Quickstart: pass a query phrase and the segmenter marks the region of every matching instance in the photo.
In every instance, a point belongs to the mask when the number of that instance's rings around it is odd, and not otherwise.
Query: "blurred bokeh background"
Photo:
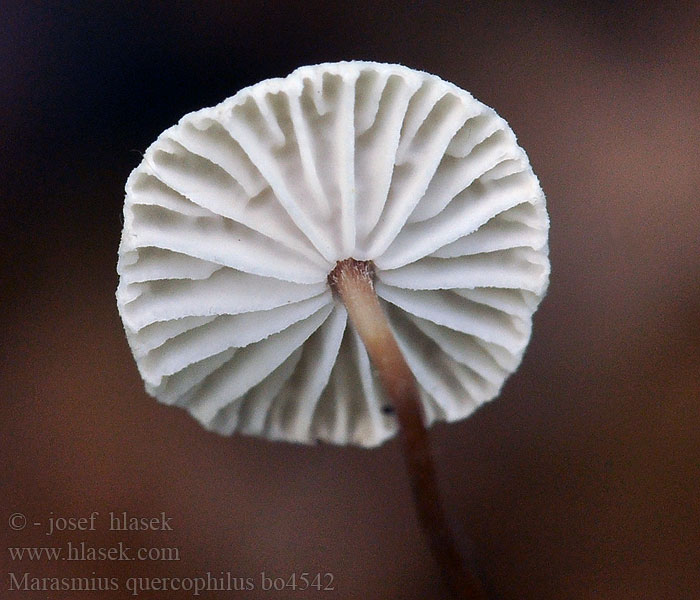
[[[467,555],[475,561],[494,599],[700,599],[700,276],[700,8],[698,4],[594,1],[567,3],[375,2],[31,2],[5,0],[0,11],[0,540],[2,598],[128,598],[127,577],[191,577],[224,572],[254,580],[257,590],[201,597],[305,597],[435,599],[447,597],[417,523],[396,441],[375,450],[305,447],[209,434],[182,411],[162,406],[146,395],[123,334],[114,299],[124,181],[154,137],[189,111],[214,104],[262,78],[285,75],[302,64],[354,58],[398,62],[436,74],[468,90],[508,120],[528,153],[547,195],[551,219],[552,286],[535,319],[534,335],[522,367],[507,383],[502,395],[465,422],[431,429],[446,509]],[[181,561],[13,561],[6,546],[64,546],[69,542],[100,546],[177,547]],[[10,573],[40,577],[117,577],[122,590],[105,593],[8,591]],[[333,574],[336,592],[262,592],[259,579],[261,572],[280,578],[304,572]],[[108,512],[171,516],[172,532],[108,532]],[[97,531],[44,533],[51,517],[87,517],[98,510]],[[13,530],[7,520],[15,512],[28,517],[25,530]],[[145,592],[140,598],[187,598],[191,593]]]

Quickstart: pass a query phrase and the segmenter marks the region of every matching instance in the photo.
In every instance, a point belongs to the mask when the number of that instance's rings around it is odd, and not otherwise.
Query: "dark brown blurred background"
[[[446,508],[467,554],[472,554],[496,599],[700,599],[700,168],[700,11],[697,3],[610,2],[510,4],[355,2],[41,3],[5,1],[0,16],[1,369],[0,560],[2,598],[128,598],[127,577],[193,577],[209,572],[254,578],[258,590],[230,595],[244,598],[299,597],[439,599],[447,596],[417,525],[396,442],[374,450],[303,447],[209,434],[183,412],[159,405],[145,394],[115,310],[116,260],[125,179],[154,138],[188,111],[217,103],[244,86],[316,62],[357,58],[401,63],[432,72],[467,89],[510,121],[543,184],[551,216],[552,286],[535,319],[534,335],[521,369],[508,381],[502,396],[462,423],[432,429]],[[5,547],[61,545],[83,541],[96,546],[178,547],[180,562],[114,562],[13,561]],[[9,572],[41,577],[119,577],[121,592],[8,592]],[[276,576],[332,572],[337,592],[261,592],[260,571]],[[172,516],[173,532],[107,532],[108,512]],[[86,516],[99,510],[98,531],[44,534],[50,517]],[[27,516],[27,528],[15,532],[8,521],[13,512]],[[188,598],[188,593],[150,592],[140,598]]]

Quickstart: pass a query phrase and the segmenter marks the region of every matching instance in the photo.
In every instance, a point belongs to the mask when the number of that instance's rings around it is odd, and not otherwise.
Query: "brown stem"
[[[399,433],[408,470],[420,522],[428,538],[432,552],[440,567],[444,579],[456,599],[484,600],[486,596],[480,580],[465,567],[447,525],[440,501],[434,465],[432,460],[428,436],[424,423],[417,384],[399,348],[374,290],[372,265],[368,262],[347,259],[339,262],[329,276],[329,283],[334,291],[343,301],[353,324],[364,342],[372,363],[395,410],[399,426]]]

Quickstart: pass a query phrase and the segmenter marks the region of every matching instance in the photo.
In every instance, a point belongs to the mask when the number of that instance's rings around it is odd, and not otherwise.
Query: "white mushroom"
[[[224,434],[236,432],[309,443],[319,440],[375,446],[396,433],[396,422],[364,346],[327,279],[339,261],[350,258],[373,264],[376,290],[403,355],[417,381],[426,421],[462,419],[497,394],[506,378],[518,366],[530,336],[532,315],[545,291],[549,273],[547,238],[548,222],[542,189],[507,122],[466,92],[438,77],[399,66],[360,61],[302,67],[284,79],[271,79],[245,89],[217,106],[188,114],[153,143],[127,181],[123,234],[119,252],[117,301],[128,339],[148,392],[165,403],[184,407],[207,427]]]
[[[224,434],[245,433],[307,443],[317,440],[375,446],[399,430],[419,516],[445,580],[456,598],[485,599],[483,584],[464,565],[441,508],[426,426],[435,420],[461,420],[498,393],[508,375],[518,366],[530,336],[532,316],[548,285],[548,219],[540,185],[507,123],[462,89],[433,76],[400,66],[363,62],[346,62],[300,68],[285,79],[269,80],[245,89],[217,106],[189,114],[158,138],[127,182],[117,299],[126,332],[148,392],[163,402],[182,406],[209,428]]]

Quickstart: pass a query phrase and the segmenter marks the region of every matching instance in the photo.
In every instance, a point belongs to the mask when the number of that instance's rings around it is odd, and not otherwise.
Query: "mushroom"
[[[188,114],[158,137],[127,181],[123,232],[119,252],[117,301],[126,334],[148,393],[165,403],[183,407],[207,428],[226,435],[236,432],[295,442],[377,446],[400,430],[419,513],[452,591],[461,597],[483,597],[478,580],[463,568],[440,508],[426,429],[432,422],[463,419],[496,394],[520,362],[531,333],[532,316],[548,285],[548,221],[543,193],[526,156],[505,120],[465,91],[437,77],[401,66],[357,61],[301,67],[285,78],[262,81],[215,106]]]

